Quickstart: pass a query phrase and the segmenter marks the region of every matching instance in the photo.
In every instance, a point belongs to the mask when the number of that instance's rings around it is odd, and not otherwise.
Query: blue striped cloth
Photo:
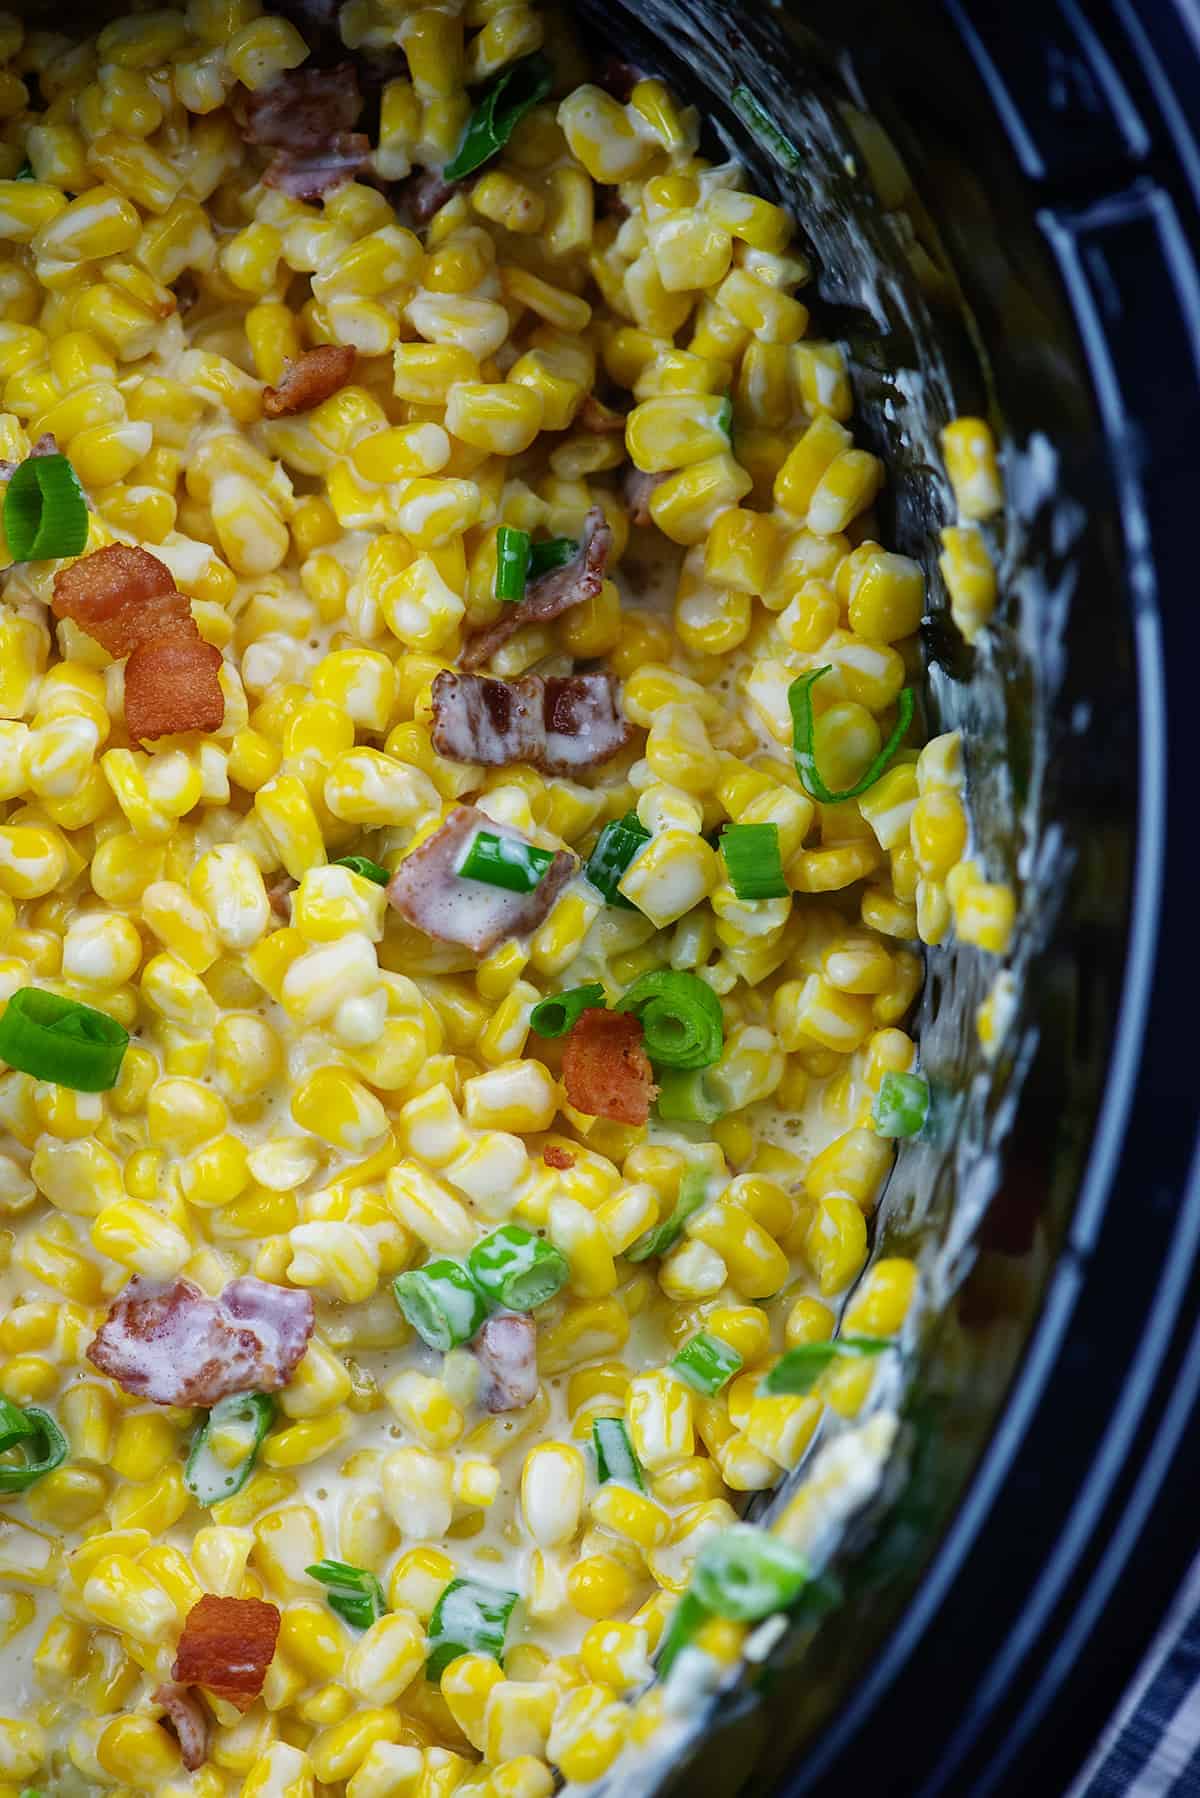
[[[1193,1565],[1171,1611],[1146,1656],[1139,1673],[1088,1764],[1068,1794],[1068,1798],[1197,1798],[1200,1793],[1200,1558]]]

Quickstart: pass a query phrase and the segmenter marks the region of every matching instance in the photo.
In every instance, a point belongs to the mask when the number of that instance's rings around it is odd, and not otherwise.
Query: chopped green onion
[[[799,1595],[809,1578],[807,1561],[796,1549],[764,1530],[747,1524],[734,1524],[703,1544],[696,1558],[690,1588],[698,1602],[711,1613],[734,1621],[753,1622],[787,1608]]]
[[[420,1268],[400,1273],[393,1283],[393,1295],[403,1315],[426,1344],[437,1351],[445,1352],[470,1340],[487,1318],[487,1303],[463,1263],[447,1258],[430,1261]]]
[[[16,180],[35,180],[36,178],[31,162],[26,160],[18,170],[13,178]]]
[[[386,886],[392,877],[386,868],[367,857],[358,854],[338,858],[333,865],[346,867],[352,872],[373,883]]]
[[[656,1075],[659,1089],[656,1104],[659,1119],[671,1122],[692,1122],[710,1124],[722,1116],[726,1107],[715,1091],[708,1070],[689,1070],[664,1068]]]
[[[717,994],[702,980],[690,972],[659,968],[639,977],[617,1003],[615,1010],[632,1012],[643,1024],[645,1049],[652,1062],[668,1068],[699,1069],[718,1061],[723,1047],[723,1014]]]
[[[75,471],[65,455],[30,456],[18,465],[5,491],[3,514],[5,534],[12,559],[17,562],[78,556],[86,546],[89,530],[89,516],[85,496]]]
[[[458,1578],[451,1581],[442,1591],[431,1618],[428,1633],[430,1652],[426,1665],[426,1678],[436,1683],[450,1662],[466,1653],[482,1653],[502,1662],[507,1625],[518,1594],[474,1580]]]
[[[502,524],[498,529],[496,543],[496,568],[494,588],[495,597],[506,602],[520,601],[524,597],[531,560],[531,541],[529,532]]]
[[[245,1392],[224,1397],[210,1410],[194,1436],[185,1469],[184,1482],[187,1489],[199,1503],[210,1506],[241,1491],[249,1479],[258,1451],[276,1413],[273,1397],[265,1393]],[[214,1432],[226,1437],[235,1433],[244,1450],[241,1459],[231,1465],[214,1451],[211,1439]]]
[[[548,1301],[566,1284],[570,1276],[569,1262],[557,1247],[519,1225],[509,1224],[500,1227],[476,1244],[469,1254],[467,1267],[474,1283],[488,1300],[511,1311],[526,1312]]]
[[[531,1028],[540,1036],[552,1039],[566,1035],[585,1009],[604,1006],[604,988],[599,982],[590,982],[577,987],[567,989],[544,999],[534,1006],[530,1015]]]
[[[797,146],[778,126],[745,85],[737,84],[732,90],[730,97],[733,108],[757,140],[779,165],[790,171],[799,168],[801,161],[801,154]]]
[[[742,1357],[725,1342],[703,1331],[690,1338],[669,1363],[679,1377],[695,1390],[707,1396],[715,1396],[742,1367]]]
[[[708,1196],[709,1169],[692,1167],[685,1170],[681,1178],[676,1204],[668,1218],[639,1236],[625,1251],[626,1259],[633,1261],[641,1261],[666,1253],[679,1238],[687,1221],[706,1201]]]
[[[593,1426],[593,1441],[599,1480],[629,1486],[644,1492],[645,1485],[641,1467],[633,1448],[625,1422],[619,1418],[604,1417],[595,1419]]]
[[[43,1080],[78,1091],[99,1092],[111,1090],[116,1084],[130,1035],[115,1019],[82,1003],[31,986],[13,992],[0,1019],[0,1058],[13,1067]]]
[[[579,541],[566,536],[532,542],[528,577],[531,581],[574,560],[579,551]]]
[[[833,1340],[804,1343],[786,1351],[762,1381],[761,1392],[771,1395],[802,1395],[809,1391],[823,1372],[835,1361],[842,1358],[877,1356],[890,1345],[885,1340],[857,1337],[841,1337]]]
[[[554,852],[516,839],[481,830],[475,834],[457,870],[460,877],[519,893],[533,892],[554,860]]]
[[[711,1614],[688,1589],[683,1593],[675,1607],[658,1651],[655,1670],[660,1679],[665,1678],[679,1654],[692,1640],[702,1626],[710,1620]]]
[[[327,1602],[332,1610],[357,1629],[365,1630],[386,1613],[387,1607],[380,1581],[373,1573],[348,1563],[332,1559],[325,1559],[306,1567],[305,1571],[312,1578],[327,1588]]]
[[[917,1136],[926,1124],[930,1102],[930,1090],[926,1081],[918,1075],[889,1071],[883,1076],[872,1114],[877,1134],[891,1138]]]
[[[633,910],[638,909],[618,890],[618,883],[636,855],[649,840],[651,833],[642,825],[635,812],[631,811],[622,818],[604,825],[584,870],[586,878],[605,898],[610,906]]]
[[[6,1399],[0,1399],[0,1454],[17,1448],[25,1458],[23,1464],[0,1463],[0,1495],[24,1492],[64,1462],[68,1453],[68,1441],[53,1418],[42,1409],[35,1407],[17,1407]]]
[[[729,824],[721,834],[719,846],[731,884],[738,899],[751,902],[789,896],[790,890],[783,874],[778,825],[774,823]]]
[[[915,705],[913,689],[906,687],[899,694],[897,723],[886,742],[859,781],[844,790],[834,791],[827,787],[817,768],[814,747],[814,722],[811,693],[813,685],[832,669],[828,664],[794,680],[788,690],[788,700],[793,722],[793,751],[797,772],[806,790],[813,799],[825,804],[835,804],[861,795],[881,778],[899,749],[911,723]]]
[[[443,177],[448,182],[454,182],[478,169],[502,149],[523,117],[550,92],[553,79],[550,66],[543,56],[535,54],[514,63],[496,78],[472,113],[455,155],[443,168]]]
[[[732,428],[733,408],[732,401],[727,395],[721,402],[716,421],[717,427],[727,438],[732,445]]]

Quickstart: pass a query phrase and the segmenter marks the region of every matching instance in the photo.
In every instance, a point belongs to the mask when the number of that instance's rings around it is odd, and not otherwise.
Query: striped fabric
[[[1200,1562],[1197,1558],[1138,1675],[1098,1747],[1066,1798],[1197,1798],[1200,1793]]]

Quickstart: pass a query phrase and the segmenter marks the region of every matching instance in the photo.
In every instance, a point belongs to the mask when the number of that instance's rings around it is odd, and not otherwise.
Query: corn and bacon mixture
[[[79,42],[0,13],[0,454],[8,540],[0,541],[0,1634],[5,1642],[0,1797],[89,1791],[224,1798],[534,1798],[598,1776],[661,1721],[667,1664],[733,1666],[753,1621],[795,1598],[814,1495],[803,1485],[769,1537],[737,1515],[861,1409],[919,1288],[912,1261],[868,1258],[870,1218],[899,1137],[919,1129],[929,1097],[905,1023],[921,983],[921,942],[1006,950],[1015,898],[971,857],[958,737],[904,742],[926,595],[921,567],[874,540],[882,464],[853,441],[844,355],[810,331],[792,219],[698,152],[699,120],[655,78],[618,64],[594,83],[564,20],[514,0],[304,0],[273,16],[252,0],[191,0],[184,10],[134,11]],[[954,618],[968,637],[986,627],[997,593],[982,522],[1003,505],[988,426],[963,418],[943,439],[958,511],[941,560]],[[78,525],[80,550],[54,555],[57,506]]]

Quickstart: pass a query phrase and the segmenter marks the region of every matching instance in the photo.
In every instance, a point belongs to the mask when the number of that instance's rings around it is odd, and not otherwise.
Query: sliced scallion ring
[[[825,804],[836,804],[859,796],[875,784],[884,774],[900,747],[912,721],[915,704],[913,689],[905,687],[900,693],[897,704],[897,722],[888,739],[861,778],[851,786],[835,792],[826,785],[817,767],[814,745],[814,721],[811,692],[814,684],[832,669],[828,664],[795,679],[788,688],[788,700],[793,722],[793,748],[796,770],[805,789],[813,799]]]
[[[67,1439],[53,1418],[39,1407],[17,1407],[7,1400],[0,1400],[0,1454],[18,1448],[25,1457],[23,1465],[0,1462],[0,1495],[24,1492],[66,1460],[69,1448]]]
[[[533,892],[554,860],[555,852],[480,829],[471,841],[456,871],[461,878],[520,893]]]
[[[579,552],[578,540],[567,537],[558,537],[533,542],[530,550],[529,577],[531,581],[572,561]]]
[[[786,1351],[761,1382],[761,1391],[768,1395],[803,1395],[809,1391],[823,1372],[836,1361],[843,1358],[877,1356],[890,1346],[886,1340],[849,1336],[835,1339],[800,1344]]]
[[[801,154],[797,146],[780,128],[746,86],[739,84],[733,87],[730,97],[733,108],[753,135],[779,165],[790,171],[799,168],[801,161]]]
[[[603,1007],[605,1002],[604,987],[598,982],[590,982],[547,997],[534,1006],[530,1014],[530,1024],[535,1033],[545,1038],[553,1039],[566,1035],[584,1010],[595,1007]]]
[[[553,81],[550,65],[542,55],[534,54],[512,64],[496,77],[471,115],[455,156],[444,166],[443,177],[448,182],[457,181],[482,166],[505,146],[520,120],[550,92]]]
[[[200,1504],[211,1506],[241,1491],[250,1477],[259,1448],[275,1416],[275,1402],[269,1394],[248,1392],[226,1396],[213,1406],[194,1436],[184,1472],[185,1487]]]
[[[342,866],[372,883],[386,886],[392,877],[386,868],[369,858],[361,855],[352,855],[338,858],[333,865]]]
[[[130,1039],[127,1031],[113,1018],[86,1005],[35,987],[24,987],[11,994],[0,1022],[0,1060],[34,1077],[78,1091],[99,1092],[111,1090],[119,1076],[121,1064]]]
[[[487,1654],[502,1663],[508,1621],[517,1600],[517,1594],[475,1580],[455,1578],[444,1588],[433,1611],[428,1630],[429,1654],[426,1665],[426,1677],[436,1684],[449,1663],[465,1653]]]
[[[325,1596],[331,1609],[354,1627],[361,1630],[368,1628],[388,1611],[380,1580],[371,1571],[337,1560],[325,1559],[305,1567],[306,1574],[328,1589]]]
[[[16,563],[79,556],[86,546],[89,530],[89,516],[84,493],[74,469],[65,455],[30,456],[15,469],[4,496],[4,529],[10,555]]]
[[[697,976],[684,970],[656,969],[638,978],[618,1002],[615,1010],[632,1012],[642,1022],[645,1048],[652,1063],[667,1068],[700,1069],[718,1061],[723,1047],[723,1015],[720,1001],[711,988]]]
[[[494,588],[495,597],[506,602],[519,602],[524,596],[531,562],[531,541],[529,532],[502,524],[498,529],[496,541],[496,568]]]
[[[788,896],[790,891],[783,873],[778,824],[768,823],[728,824],[721,833],[719,847],[730,882],[739,901],[753,902]]]

